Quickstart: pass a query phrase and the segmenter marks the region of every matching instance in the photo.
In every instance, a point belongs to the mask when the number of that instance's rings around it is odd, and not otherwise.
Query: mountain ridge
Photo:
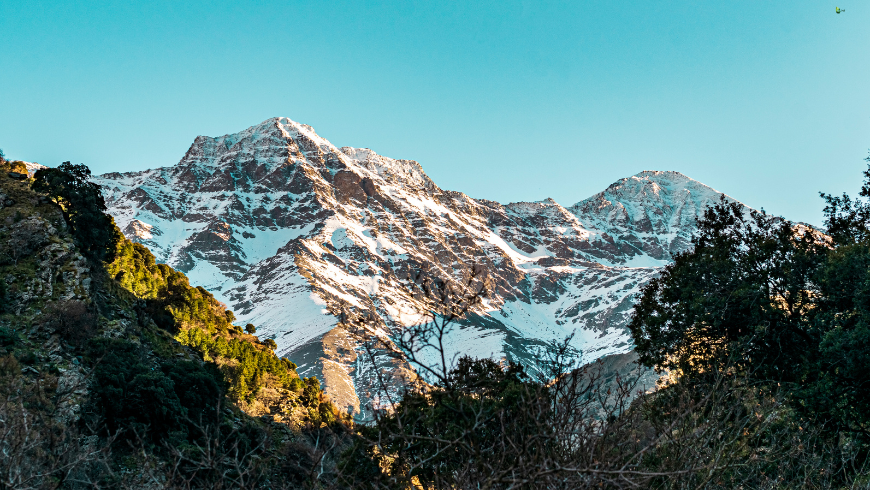
[[[103,186],[109,208],[125,235],[148,246],[160,260],[188,274],[192,282],[203,285],[278,344],[278,352],[291,357],[303,372],[321,374],[330,397],[347,410],[360,413],[367,402],[359,397],[371,383],[355,356],[356,341],[338,325],[337,316],[346,309],[371,310],[384,324],[399,328],[401,312],[420,307],[404,292],[402,275],[407,269],[427,265],[436,276],[460,278],[475,264],[492,280],[492,295],[474,318],[455,329],[450,348],[469,355],[507,357],[535,369],[538,349],[546,342],[562,340],[576,330],[572,343],[586,361],[631,349],[626,327],[635,293],[679,252],[687,248],[697,217],[723,194],[677,172],[645,171],[620,180],[594,196],[565,207],[552,200],[503,204],[439,188],[416,161],[391,159],[364,148],[336,147],[306,126],[284,118],[272,118],[240,132],[214,138],[198,136],[177,165],[138,172],[104,174],[94,179]]]

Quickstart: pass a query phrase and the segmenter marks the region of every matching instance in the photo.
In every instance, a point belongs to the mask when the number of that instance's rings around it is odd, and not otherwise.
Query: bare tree
[[[95,335],[97,331],[96,316],[94,312],[84,301],[73,299],[56,301],[48,305],[43,315],[46,326],[57,333],[60,337],[74,346],[79,347],[87,340]]]

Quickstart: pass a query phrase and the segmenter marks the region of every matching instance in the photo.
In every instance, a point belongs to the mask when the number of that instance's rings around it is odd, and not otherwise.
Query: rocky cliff
[[[356,341],[338,326],[337,313],[347,309],[370,311],[394,329],[413,321],[418,305],[407,293],[402,280],[407,270],[425,268],[433,275],[461,278],[476,264],[491,281],[493,292],[478,313],[453,331],[448,343],[453,353],[511,358],[535,369],[539,346],[574,334],[572,344],[587,361],[632,349],[626,328],[636,292],[679,252],[686,248],[698,217],[723,194],[676,172],[646,171],[617,181],[602,192],[566,208],[552,200],[502,204],[440,189],[415,161],[390,159],[367,149],[334,146],[306,125],[275,117],[243,131],[215,138],[199,136],[178,164],[140,172],[104,174],[96,179],[103,187],[111,213],[127,237],[147,245],[160,260],[188,274],[192,284],[205,286],[236,311],[242,321],[257,324],[262,336],[275,339],[279,352],[298,363],[300,372],[323,378],[331,398],[348,411],[360,411],[360,395],[368,390],[370,381],[359,363]]]

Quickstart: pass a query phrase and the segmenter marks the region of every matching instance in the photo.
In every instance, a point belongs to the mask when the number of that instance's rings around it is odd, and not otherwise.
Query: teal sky
[[[276,115],[308,124],[337,146],[369,147],[386,157],[416,159],[440,187],[502,202],[553,198],[566,206],[596,193],[617,179],[648,169],[680,171],[746,203],[795,220],[820,224],[822,203],[817,191],[858,193],[870,139],[870,1],[855,0],[687,2],[679,1],[309,2],[82,2],[0,1],[0,145],[9,157],[54,165],[66,160],[86,163],[96,172],[136,170],[176,164],[197,134],[215,136],[235,132]]]

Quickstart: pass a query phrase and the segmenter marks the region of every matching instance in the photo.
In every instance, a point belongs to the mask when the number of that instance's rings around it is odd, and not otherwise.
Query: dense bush
[[[183,344],[191,346],[199,352],[203,354],[206,359],[225,358],[236,362],[224,368],[231,386],[230,392],[239,399],[249,399],[256,394],[267,374],[273,376],[283,387],[298,392],[299,383],[293,381],[300,378],[295,372],[295,363],[277,357],[269,350],[265,350],[247,340],[213,335],[203,330],[192,328],[181,331],[176,338]]]
[[[446,379],[438,382],[431,390],[406,392],[394,410],[382,414],[375,425],[361,427],[361,445],[367,440],[379,440],[378,446],[369,446],[366,452],[360,446],[349,452],[343,465],[352,481],[387,479],[383,473],[397,477],[414,478],[425,486],[436,485],[440,488],[457,484],[456,474],[475,464],[484,467],[492,460],[499,460],[509,466],[520,466],[520,461],[504,461],[504,458],[533,456],[524,452],[506,453],[502,444],[507,439],[518,441],[536,441],[527,451],[550,451],[544,434],[539,433],[542,419],[532,420],[528,417],[532,413],[542,415],[537,409],[528,410],[531,405],[548,406],[547,389],[529,379],[520,365],[510,363],[506,368],[491,360],[461,357]]]
[[[125,288],[140,298],[147,299],[156,298],[161,288],[166,282],[166,276],[170,274],[169,267],[161,268],[156,264],[155,257],[144,245],[124,239],[117,243],[113,261],[107,264],[107,272]]]
[[[0,347],[7,347],[12,346],[17,342],[17,337],[14,332],[10,329],[6,327],[0,327]]]
[[[186,276],[182,273],[165,264],[156,263],[154,255],[144,246],[122,238],[117,244],[114,254],[114,260],[107,264],[107,271],[120,285],[138,297],[146,300],[148,313],[162,328],[175,332],[190,328],[196,328],[211,333],[228,333],[233,327],[231,322],[234,316],[204,288],[191,286]]]
[[[27,174],[28,172],[25,162],[21,161],[4,161],[9,167],[12,172],[23,174]]]
[[[221,376],[213,366],[187,361],[156,363],[148,360],[140,346],[123,340],[101,338],[92,340],[89,347],[88,356],[96,365],[91,386],[92,410],[104,420],[106,432],[110,435],[120,430],[128,438],[146,435],[151,442],[160,442],[168,437],[177,443],[200,435],[197,427],[216,424],[218,417],[216,411],[225,392]]]
[[[817,275],[829,249],[820,234],[811,229],[797,228],[790,222],[755,211],[744,213],[739,204],[723,202],[708,209],[693,243],[693,251],[678,255],[670,266],[644,290],[631,327],[638,351],[644,363],[691,374],[713,369],[739,349],[741,362],[753,369],[757,376],[777,378],[781,381],[793,381],[808,352],[818,344],[821,333],[817,325],[808,320],[817,297]]]

